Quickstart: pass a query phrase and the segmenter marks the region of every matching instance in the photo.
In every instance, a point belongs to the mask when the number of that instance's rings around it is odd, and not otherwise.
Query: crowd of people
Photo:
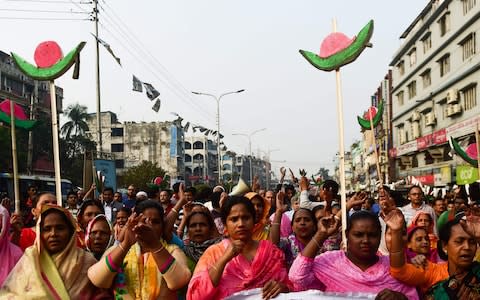
[[[480,237],[480,216],[476,199],[466,199],[457,190],[428,200],[420,186],[410,186],[406,200],[399,192],[382,185],[372,192],[361,191],[347,195],[346,209],[347,213],[346,228],[341,227],[342,212],[338,194],[339,186],[335,181],[327,180],[317,187],[312,187],[306,177],[292,178],[292,184],[283,184],[284,172],[280,183],[275,190],[264,190],[255,179],[250,192],[228,195],[222,185],[200,193],[193,187],[186,187],[181,183],[173,184],[173,190],[155,190],[150,193],[138,192],[132,184],[128,187],[126,197],[107,186],[96,200],[92,189],[86,193],[68,193],[65,207],[59,206],[55,195],[30,189],[23,214],[12,213],[8,207],[0,206],[0,299],[224,299],[237,293],[258,290],[262,299],[276,298],[279,294],[314,290],[341,295],[356,295],[373,299],[480,299],[480,267],[477,247]],[[345,230],[346,240],[341,239]]]

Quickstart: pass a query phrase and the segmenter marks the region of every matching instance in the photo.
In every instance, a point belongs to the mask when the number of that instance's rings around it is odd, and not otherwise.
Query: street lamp
[[[231,135],[238,136],[244,136],[248,138],[249,142],[249,153],[250,157],[249,162],[249,171],[250,183],[252,186],[253,180],[252,161],[252,148],[251,137],[255,134],[262,131],[264,131],[268,128],[264,128],[253,131],[249,134],[239,133],[235,133]]]
[[[217,130],[217,145],[218,167],[218,182],[220,185],[222,176],[221,172],[222,170],[222,161],[220,147],[220,102],[221,98],[227,95],[238,93],[245,91],[245,89],[240,89],[240,90],[229,92],[224,93],[219,96],[218,97],[212,94],[192,91],[193,94],[198,95],[202,95],[211,97],[215,99],[217,103],[217,112],[216,116]]]

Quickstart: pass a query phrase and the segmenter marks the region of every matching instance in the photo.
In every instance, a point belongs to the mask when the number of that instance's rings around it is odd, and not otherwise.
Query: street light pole
[[[252,149],[251,144],[252,146],[251,140],[252,136],[257,133],[263,131],[264,131],[268,128],[264,128],[253,131],[249,134],[239,133],[233,134],[231,134],[235,136],[236,135],[245,136],[248,138],[249,142],[249,156],[250,154],[249,163],[249,174],[250,184],[251,186],[253,182],[253,178],[252,159]]]
[[[227,95],[231,94],[240,93],[246,90],[242,89],[240,90],[224,93],[219,96],[218,97],[212,94],[192,91],[193,94],[198,95],[202,95],[211,97],[215,99],[217,104],[216,124],[217,126],[217,153],[218,163],[217,161],[218,167],[218,181],[219,185],[221,183],[222,175],[221,173],[222,169],[222,162],[220,144],[220,102],[221,98]]]

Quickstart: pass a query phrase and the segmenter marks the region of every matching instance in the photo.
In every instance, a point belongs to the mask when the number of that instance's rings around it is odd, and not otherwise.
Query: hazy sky
[[[221,102],[221,130],[228,148],[240,154],[248,152],[248,139],[231,133],[247,133],[266,127],[266,131],[254,135],[252,139],[253,152],[280,149],[271,153],[275,172],[282,164],[298,172],[298,168],[305,168],[311,174],[323,166],[333,171],[333,159],[338,149],[338,139],[335,85],[335,74],[320,71],[312,67],[297,51],[303,49],[318,53],[321,42],[332,30],[332,19],[337,18],[337,30],[349,36],[355,35],[371,18],[376,22],[372,40],[373,48],[367,48],[357,60],[341,70],[344,97],[345,141],[346,147],[362,136],[355,116],[368,108],[370,95],[374,93],[387,71],[391,58],[400,45],[399,37],[428,2],[419,0],[387,1],[255,0],[194,0],[182,1],[136,0],[100,0],[99,34],[122,60],[123,67],[119,67],[111,56],[101,47],[101,69],[102,111],[109,110],[116,113],[121,121],[162,121],[176,118],[169,112],[177,112],[186,120],[210,128],[215,129],[216,103],[212,98],[192,95],[190,90],[218,94],[245,88],[243,93],[226,96]],[[2,0],[0,6],[1,50],[7,52],[13,51],[33,62],[33,53],[38,43],[47,40],[56,40],[66,53],[80,41],[88,41],[82,53],[80,80],[71,80],[71,71],[55,82],[64,88],[64,107],[77,102],[87,106],[90,112],[96,112],[95,69],[94,22],[78,20],[26,20],[18,18],[86,19],[93,6],[82,0]],[[152,83],[161,93],[162,105],[159,113],[154,112],[146,96],[132,91],[132,73],[145,82]]]

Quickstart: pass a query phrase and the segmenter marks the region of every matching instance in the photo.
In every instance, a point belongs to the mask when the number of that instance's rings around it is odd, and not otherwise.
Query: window
[[[404,125],[402,125],[398,127],[398,136],[399,144],[401,145],[406,143],[406,135]]]
[[[447,12],[440,18],[438,22],[440,29],[440,35],[441,37],[445,35],[450,29],[450,14],[451,13]]]
[[[416,48],[414,48],[408,53],[409,57],[410,67],[414,66],[416,63]]]
[[[115,164],[116,168],[122,169],[123,167],[124,169],[124,160],[122,159],[118,159],[120,160],[115,160]]]
[[[408,94],[410,100],[411,99],[416,96],[416,81],[412,81],[411,83],[407,85],[408,90]]]
[[[430,69],[426,69],[421,75],[422,80],[423,84],[423,88],[425,88],[431,85],[431,71]]]
[[[429,31],[427,34],[426,33],[422,39],[423,50],[423,54],[424,53],[431,49],[432,45],[431,37],[431,33]]]
[[[399,73],[400,77],[401,76],[404,74],[405,70],[405,65],[403,60],[401,61],[397,64],[397,69]]]
[[[447,73],[450,71],[450,54],[447,54],[438,60],[440,71],[440,77],[442,77]]]
[[[475,33],[470,33],[468,36],[459,43],[461,45],[462,49],[462,57],[463,61],[473,56],[476,52],[476,40],[475,42],[476,37]]]
[[[111,135],[113,137],[122,137],[124,134],[123,135],[123,131],[124,133],[123,128],[112,128]]]
[[[203,149],[203,142],[197,141],[195,143],[194,141],[193,148],[194,149]]]
[[[111,144],[111,152],[123,152],[124,150],[124,144]]]
[[[476,107],[477,102],[476,99],[476,85],[471,85],[471,86],[463,90],[463,94],[464,104],[465,111],[469,110],[475,107]]]
[[[187,149],[192,149],[192,146],[190,142],[185,142],[184,146],[186,150]]]
[[[399,106],[402,106],[404,103],[404,93],[405,92],[401,91],[396,95],[397,97],[397,101]]]
[[[462,0],[463,4],[463,14],[466,15],[476,4],[476,0]]]
[[[192,159],[191,155],[187,154],[185,154],[185,162],[191,162],[192,160]]]

